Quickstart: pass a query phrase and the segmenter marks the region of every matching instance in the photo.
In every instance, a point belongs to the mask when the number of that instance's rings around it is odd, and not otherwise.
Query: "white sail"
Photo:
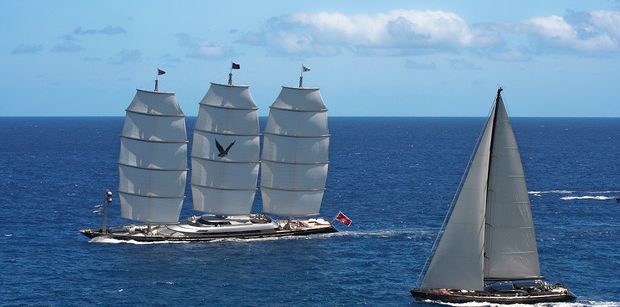
[[[327,117],[327,111],[320,93],[319,89],[283,87],[278,97],[271,106],[264,134],[264,145],[261,162],[261,190],[264,212],[281,216],[309,216],[318,215],[323,197],[328,168],[328,158],[329,136]]]
[[[484,289],[483,276],[484,221],[485,203],[487,188],[487,181],[494,112],[492,111],[465,176],[456,197],[442,234],[421,284],[421,288],[439,288],[480,290]]]
[[[192,177],[191,181],[194,209],[203,212],[220,215],[245,215],[250,213],[255,194],[259,167],[259,133],[258,110],[252,97],[248,86],[224,85],[212,83],[207,93],[200,103],[200,108],[193,136],[192,157]],[[228,152],[224,155],[217,146],[218,142],[224,151],[229,147]]]
[[[174,93],[156,92],[138,90],[127,111],[121,137],[121,145],[119,161],[119,195],[121,203],[121,213],[124,218],[151,223],[177,223],[183,201],[187,170],[187,141],[185,125],[185,118],[176,100]]]
[[[516,141],[502,98],[498,95],[496,106],[496,121],[491,151],[493,156],[490,165],[486,212],[485,249],[486,254],[485,269],[485,279],[506,280],[541,278],[540,269],[531,210],[523,169]]]

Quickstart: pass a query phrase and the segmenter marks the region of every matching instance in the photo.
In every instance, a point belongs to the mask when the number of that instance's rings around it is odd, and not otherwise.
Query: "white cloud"
[[[558,51],[575,51],[595,54],[596,53],[602,53],[620,51],[620,12],[616,11],[595,11],[591,12],[573,12],[565,16],[559,16],[555,15],[543,17],[532,18],[521,23],[524,31],[532,36],[532,43],[539,49],[550,49]]]
[[[437,68],[437,65],[433,62],[420,62],[412,60],[408,59],[410,60],[406,60],[405,64],[405,68],[406,67],[413,70],[433,70]]]
[[[50,50],[53,52],[78,52],[83,50],[84,48],[81,46],[71,41],[65,40],[67,41],[62,41],[53,46]]]
[[[132,50],[123,49],[115,55],[109,59],[109,63],[114,64],[120,65],[123,64],[130,62],[135,62],[140,60],[142,56],[142,52],[138,49],[130,49]]]
[[[483,68],[467,60],[463,59],[453,59],[448,62],[450,62],[450,66],[452,69],[461,70],[480,70]]]
[[[75,35],[93,35],[98,34],[111,35],[124,34],[127,32],[124,28],[117,26],[112,26],[108,25],[103,28],[99,29],[83,29],[82,27],[78,27],[74,30],[72,34]]]
[[[176,33],[177,40],[180,46],[186,48],[188,51],[187,56],[189,57],[203,59],[217,59],[229,55],[229,56],[233,54],[232,50],[222,45],[216,44],[199,38],[193,37],[186,33]]]
[[[259,32],[246,34],[242,41],[257,45],[265,45],[269,48],[283,53],[296,54],[331,55],[339,52],[343,49],[350,49],[361,52],[389,50],[393,53],[403,53],[422,52],[432,50],[450,50],[476,47],[493,43],[495,39],[472,29],[463,18],[454,13],[442,11],[393,10],[387,13],[381,13],[372,15],[364,14],[347,15],[336,12],[300,13],[270,19],[265,28]]]
[[[558,52],[594,55],[607,55],[620,51],[620,11],[569,12],[565,15],[538,16],[510,23],[506,22],[482,23],[472,24],[456,13],[444,11],[418,10],[404,10],[400,9],[378,14],[345,14],[338,12],[298,13],[271,18],[259,31],[247,33],[241,38],[241,42],[263,47],[273,54],[284,54],[298,56],[332,56],[347,50],[359,55],[405,55],[435,52],[459,53],[465,51],[472,51],[487,58],[505,61],[522,61],[531,59],[532,55]]]
[[[43,49],[43,45],[41,44],[30,45],[26,44],[21,44],[13,49],[12,51],[11,49],[11,54],[33,54],[41,52]]]

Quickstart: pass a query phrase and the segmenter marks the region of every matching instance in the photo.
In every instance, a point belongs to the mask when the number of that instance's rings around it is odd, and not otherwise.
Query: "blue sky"
[[[196,116],[199,102],[211,82],[226,82],[231,60],[240,63],[242,69],[235,72],[234,83],[249,84],[263,116],[283,85],[297,85],[301,63],[313,69],[304,78],[305,86],[319,86],[332,116],[487,116],[498,84],[504,87],[504,99],[512,116],[585,116],[620,117],[620,1],[292,1],[6,1],[0,1],[0,54],[2,101],[0,105],[0,116],[121,116],[138,88],[151,89],[157,66],[168,72],[161,78],[160,90],[175,91],[185,115]]]

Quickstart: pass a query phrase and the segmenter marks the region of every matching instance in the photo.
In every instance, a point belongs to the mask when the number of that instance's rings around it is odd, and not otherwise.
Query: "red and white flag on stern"
[[[345,215],[345,214],[340,211],[336,217],[335,216],[335,220],[337,220],[347,226],[351,226],[350,225],[352,222],[352,220]]]

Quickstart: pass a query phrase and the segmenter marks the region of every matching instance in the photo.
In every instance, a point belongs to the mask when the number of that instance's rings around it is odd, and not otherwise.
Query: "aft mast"
[[[212,83],[208,91],[200,103],[199,113],[193,135],[192,162],[192,173],[191,186],[195,210],[211,214],[224,216],[249,214],[254,200],[259,169],[259,143],[260,139],[258,115],[258,109],[252,97],[248,86],[232,85],[232,69],[240,69],[240,64],[232,63],[227,85]]]
[[[271,105],[269,115],[264,133],[264,141],[261,165],[261,190],[264,212],[278,216],[295,217],[315,216],[319,214],[327,177],[328,163],[329,134],[327,116],[327,110],[318,88],[304,88],[300,76],[300,87],[283,87],[275,102]],[[302,72],[310,70],[302,66]]]
[[[178,104],[174,93],[159,92],[157,80],[155,91],[138,90],[132,102],[126,110],[126,115],[121,137],[121,142],[119,164],[119,193],[122,217],[133,220],[149,223],[177,223],[184,197],[187,168],[187,139],[185,125],[185,117]],[[163,70],[158,69],[158,75],[164,74]]]

